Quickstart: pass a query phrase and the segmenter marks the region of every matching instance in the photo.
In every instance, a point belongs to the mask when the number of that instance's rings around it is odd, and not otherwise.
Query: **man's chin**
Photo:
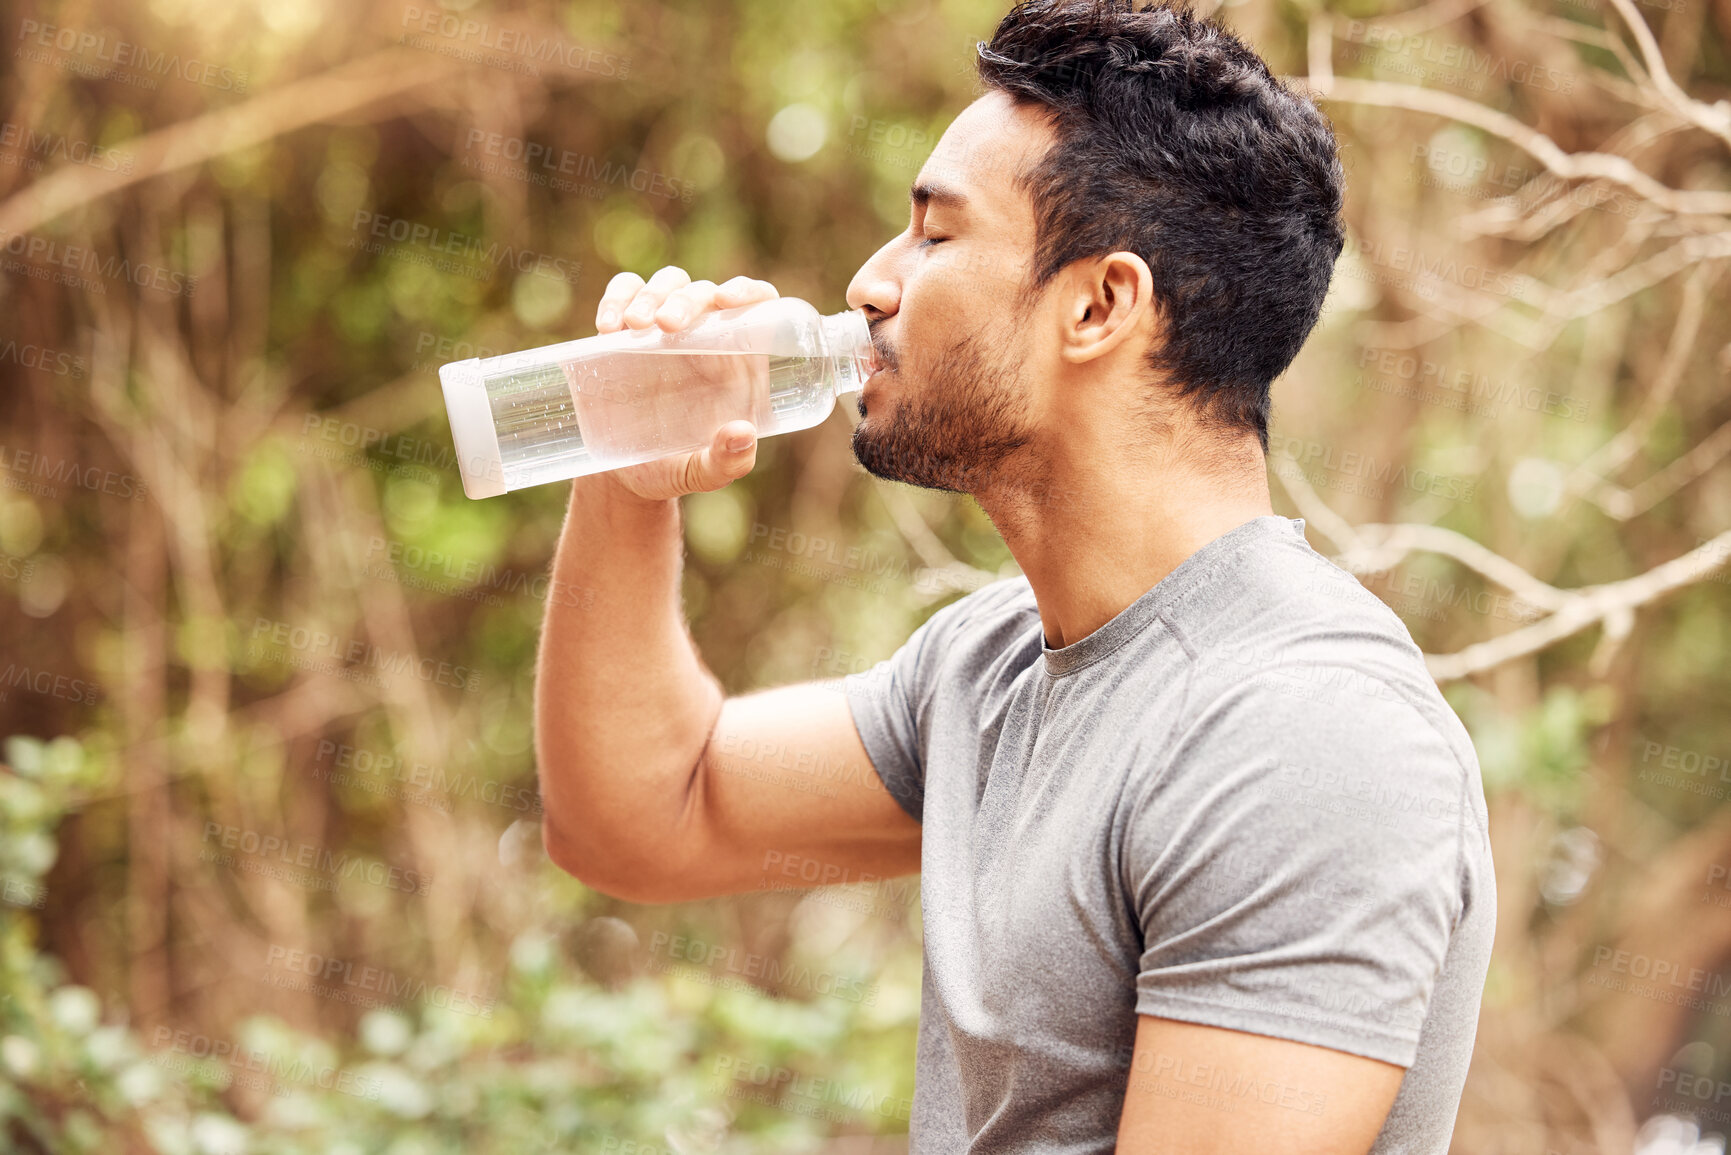
[[[873,410],[872,416],[864,416],[854,428],[850,444],[856,460],[868,473],[885,480],[906,481],[897,467],[897,454],[893,448],[892,439],[884,435],[888,428],[881,407]]]
[[[966,472],[946,457],[893,432],[882,412],[863,420],[854,427],[851,444],[855,458],[867,472],[878,478],[929,489],[953,492],[968,492],[963,477]]]

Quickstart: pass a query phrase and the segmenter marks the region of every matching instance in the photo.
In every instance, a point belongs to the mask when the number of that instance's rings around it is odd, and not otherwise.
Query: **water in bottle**
[[[874,364],[864,313],[852,311],[826,316],[798,298],[779,298],[703,315],[685,330],[631,329],[483,359],[474,358],[441,366],[440,375],[465,492],[471,499],[627,466],[707,446],[718,426],[735,419],[751,420],[761,437],[815,426],[830,414],[840,393],[861,389]]]

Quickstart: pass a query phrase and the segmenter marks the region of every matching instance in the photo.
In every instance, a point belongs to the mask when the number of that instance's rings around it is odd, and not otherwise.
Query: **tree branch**
[[[1731,146],[1731,102],[1722,100],[1710,106],[1689,97],[1672,79],[1660,49],[1644,20],[1640,16],[1631,0],[1610,0],[1631,31],[1641,51],[1651,82],[1668,106],[1678,114]]]
[[[1288,82],[1306,87],[1317,99],[1406,109],[1451,119],[1473,126],[1516,145],[1561,177],[1572,180],[1602,179],[1616,183],[1675,214],[1731,215],[1731,193],[1709,190],[1680,190],[1669,187],[1640,170],[1625,157],[1596,152],[1568,153],[1548,137],[1511,116],[1454,94],[1387,82],[1330,76],[1326,78],[1287,77]]]
[[[70,211],[143,180],[205,162],[214,157],[244,149],[302,127],[350,114],[415,89],[446,79],[467,67],[452,57],[407,51],[393,47],[324,73],[291,82],[231,107],[211,112],[125,142],[126,151],[135,159],[132,167],[113,171],[85,165],[65,165],[0,202],[0,236],[27,232]]]
[[[1599,622],[1630,613],[1678,589],[1703,580],[1731,561],[1731,529],[1681,556],[1633,578],[1567,591],[1569,602],[1561,609],[1538,622],[1448,655],[1426,654],[1427,667],[1438,682],[1456,680],[1489,670],[1508,661],[1540,651]]]

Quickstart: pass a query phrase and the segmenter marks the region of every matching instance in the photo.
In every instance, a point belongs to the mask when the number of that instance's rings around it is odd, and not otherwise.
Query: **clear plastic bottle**
[[[439,370],[465,494],[478,498],[627,466],[707,446],[719,425],[734,419],[750,420],[761,437],[812,427],[828,417],[840,393],[860,390],[874,363],[865,315],[857,310],[826,316],[799,298],[777,298],[702,315],[686,329],[667,334],[658,328],[629,329],[498,356],[448,363]]]

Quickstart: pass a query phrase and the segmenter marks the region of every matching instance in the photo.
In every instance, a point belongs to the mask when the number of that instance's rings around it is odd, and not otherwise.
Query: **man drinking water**
[[[1270,388],[1315,325],[1342,242],[1342,172],[1328,123],[1236,37],[1179,9],[1113,0],[1045,0],[1016,5],[978,55],[985,92],[951,123],[912,186],[910,222],[855,274],[847,301],[868,316],[880,365],[861,391],[853,452],[874,475],[975,497],[1024,571],[942,607],[884,664],[831,685],[801,684],[729,698],[695,653],[680,609],[680,494],[717,489],[753,467],[754,429],[730,421],[703,451],[575,480],[554,580],[594,592],[583,607],[548,602],[537,680],[537,733],[546,847],[556,862],[594,888],[637,902],[669,902],[764,888],[766,855],[804,855],[856,876],[921,872],[925,960],[911,1143],[913,1152],[1441,1153],[1447,1149],[1473,1041],[1497,904],[1475,752],[1397,617],[1272,511],[1265,467]],[[667,269],[615,276],[598,311],[598,328],[682,328],[703,312],[777,295],[770,285],[740,277],[719,286]],[[741,748],[777,748],[813,763],[864,767],[822,795],[725,769]]]

